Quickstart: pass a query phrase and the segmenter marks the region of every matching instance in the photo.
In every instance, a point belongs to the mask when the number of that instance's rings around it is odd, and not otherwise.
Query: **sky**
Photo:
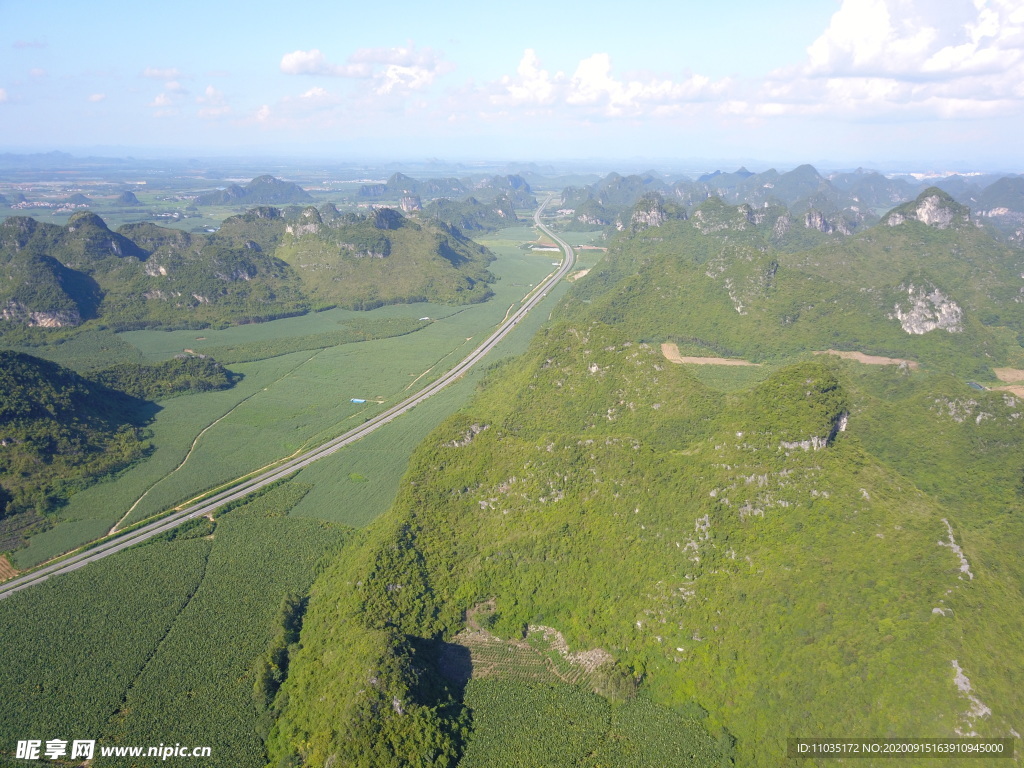
[[[550,160],[584,158],[722,158],[827,163],[833,167],[905,163],[923,169],[1024,171],[1024,3],[1020,0],[700,0],[571,3],[393,2],[218,3],[183,0],[165,4],[96,0],[87,4],[0,0],[0,151],[80,151],[102,147],[110,152],[206,155],[259,153],[344,159]]]

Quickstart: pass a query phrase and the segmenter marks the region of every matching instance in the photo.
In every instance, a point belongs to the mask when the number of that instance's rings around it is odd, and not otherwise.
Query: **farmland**
[[[561,684],[547,684],[498,679],[470,681],[465,693],[465,704],[473,713],[473,731],[459,766],[463,768],[528,768],[541,765],[551,768],[599,768],[604,765],[619,768],[661,768],[668,765],[697,768],[727,764],[728,743],[718,743],[707,734],[697,720],[680,715],[640,697],[616,705],[601,697],[578,687]]]
[[[254,696],[258,667],[278,629],[275,618],[286,595],[304,593],[320,560],[338,549],[345,537],[344,529],[318,521],[289,519],[285,513],[309,488],[287,483],[218,518],[215,527],[204,519],[191,530],[178,529],[168,542],[156,540],[0,603],[0,615],[5,631],[5,663],[0,671],[0,684],[5,692],[5,716],[0,719],[0,738],[5,748],[23,738],[97,738],[101,744],[130,744],[157,741],[205,744],[213,748],[212,766],[259,768],[264,762],[259,720],[264,706]]]

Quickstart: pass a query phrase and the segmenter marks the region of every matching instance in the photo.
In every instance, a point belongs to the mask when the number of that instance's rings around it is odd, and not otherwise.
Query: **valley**
[[[346,195],[292,202],[258,196],[306,193],[266,176],[193,202],[199,209],[251,205],[175,252],[177,235],[140,222],[116,231],[78,213],[47,227],[7,222],[3,267],[12,275],[38,270],[40,290],[0,297],[23,308],[3,321],[3,345],[25,368],[3,426],[26,452],[45,423],[89,427],[66,445],[104,445],[119,434],[125,458],[115,466],[84,465],[57,440],[49,450],[73,485],[25,470],[18,491],[3,500],[26,526],[12,531],[6,587],[28,585],[14,575],[117,530],[132,537],[99,544],[43,581],[0,600],[6,658],[0,677],[13,714],[0,725],[4,744],[29,731],[87,731],[105,744],[140,743],[173,724],[176,740],[215,744],[216,766],[779,766],[794,735],[1018,738],[1024,710],[1022,677],[1024,459],[1024,252],[1012,235],[961,201],[1009,181],[950,192],[866,172],[828,174],[802,165],[787,173],[738,171],[684,179],[657,172],[558,179],[481,173],[475,180],[394,174],[379,183],[351,182]],[[154,295],[186,277],[210,288],[177,302]],[[135,420],[111,428],[99,403],[133,403]],[[33,326],[32,313],[78,311],[77,323]],[[46,623],[75,605],[87,607],[76,627]],[[76,697],[61,696],[57,681],[81,669]],[[131,528],[176,508],[165,524]],[[224,264],[251,271],[230,280]]]

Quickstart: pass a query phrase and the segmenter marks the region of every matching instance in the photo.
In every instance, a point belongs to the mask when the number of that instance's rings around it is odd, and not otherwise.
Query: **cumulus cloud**
[[[503,107],[522,106],[575,108],[596,115],[610,117],[656,115],[666,115],[686,105],[719,97],[731,85],[728,79],[714,81],[702,75],[687,75],[679,79],[649,75],[618,76],[613,72],[612,59],[608,53],[596,53],[580,61],[571,77],[562,72],[552,73],[542,67],[539,58],[533,49],[526,49],[514,76],[504,76],[487,87],[490,104]]]
[[[418,49],[410,43],[407,47],[377,48],[359,49],[349,56],[344,64],[336,64],[329,61],[319,49],[299,50],[284,55],[280,63],[281,72],[292,75],[315,75],[369,80],[373,82],[372,90],[379,95],[410,92],[424,89],[433,83],[436,77],[453,69],[452,63],[444,61],[440,54],[428,48]]]
[[[199,117],[206,118],[213,118],[223,116],[231,112],[231,108],[224,94],[213,86],[209,84],[202,95],[197,97],[196,102],[202,106],[198,111]]]
[[[808,47],[806,60],[800,66],[772,73],[742,107],[756,114],[830,114],[840,116],[985,116],[1017,112],[1024,107],[1024,7],[1014,0],[946,0],[940,4],[924,0],[844,0],[827,29]]]
[[[516,76],[503,76],[497,84],[491,99],[492,103],[506,105],[532,104],[547,105],[554,102],[565,81],[565,73],[559,72],[553,75],[542,68],[540,60],[534,49],[526,49],[516,72]]]
[[[316,75],[338,77],[368,77],[372,75],[372,69],[365,65],[336,65],[330,63],[319,49],[312,49],[308,51],[298,50],[284,55],[280,63],[280,68],[283,73],[293,75]]]
[[[325,100],[330,98],[330,93],[324,88],[318,86],[311,88],[299,96],[299,98],[303,99],[320,101]]]
[[[271,116],[271,110],[269,105],[264,104],[256,111],[255,116],[257,121],[262,122],[267,122]]]
[[[6,89],[0,87],[0,103],[6,102],[9,98]]]
[[[93,93],[88,96],[88,101],[93,103],[97,103],[102,101],[106,99],[106,94],[102,93]]]

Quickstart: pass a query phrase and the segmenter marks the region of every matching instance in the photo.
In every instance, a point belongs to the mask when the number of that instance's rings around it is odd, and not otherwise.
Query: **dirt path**
[[[679,364],[687,363],[694,364],[735,366],[750,366],[757,367],[761,365],[744,360],[713,357],[681,356],[678,349],[677,345],[673,343],[662,343],[661,350],[665,358],[671,362]]]
[[[870,365],[897,365],[906,364],[910,369],[915,369],[919,368],[919,364],[915,361],[903,359],[869,355],[860,352],[831,350],[815,351],[814,355],[828,354]]]
[[[1024,370],[1008,368],[994,368],[994,372],[998,379],[1004,382],[1012,383],[1015,382],[1024,382]]]
[[[10,563],[6,556],[0,555],[0,582],[6,581],[18,575],[18,572]]]

